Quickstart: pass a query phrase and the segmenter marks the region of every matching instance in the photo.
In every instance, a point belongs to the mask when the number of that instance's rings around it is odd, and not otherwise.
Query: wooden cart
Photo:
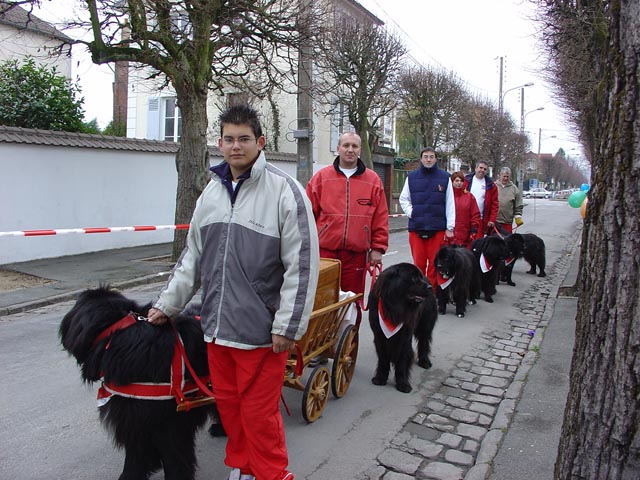
[[[306,421],[310,423],[318,419],[329,397],[329,386],[335,398],[341,398],[346,393],[354,373],[358,350],[358,332],[361,319],[360,294],[339,300],[340,261],[321,258],[321,269],[314,307],[306,334],[295,344],[295,351],[290,354],[285,371],[284,386],[303,391],[302,404],[302,414]],[[349,323],[345,318],[352,313],[351,307],[355,308],[355,323]],[[301,381],[307,367],[312,368],[305,382]]]

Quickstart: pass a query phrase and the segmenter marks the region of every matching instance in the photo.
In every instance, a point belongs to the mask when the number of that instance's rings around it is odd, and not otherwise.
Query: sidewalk
[[[571,291],[577,280],[579,256],[576,250],[567,275],[559,289],[560,295],[553,300],[555,304],[543,336],[538,344],[539,350],[533,364],[528,366],[522,365],[518,374],[526,376],[526,382],[516,408],[508,430],[492,463],[492,472],[487,480],[519,480],[524,478],[553,479],[554,466],[561,433],[565,405],[569,389],[569,377],[575,337],[575,319],[577,308],[577,297],[561,296],[563,291]],[[530,349],[536,350],[535,343]]]
[[[0,293],[0,316],[21,312],[47,305],[74,299],[83,289],[96,287],[101,283],[107,283],[116,288],[123,289],[142,284],[162,281],[167,278],[172,265],[169,261],[173,245],[167,243],[155,245],[119,249],[3,265],[0,269],[34,276],[45,282],[29,287]],[[30,240],[25,237],[25,243]]]

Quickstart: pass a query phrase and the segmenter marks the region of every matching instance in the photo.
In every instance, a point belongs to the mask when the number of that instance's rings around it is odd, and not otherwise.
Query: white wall
[[[174,225],[177,178],[174,153],[144,152],[137,151],[0,142],[0,168],[2,183],[0,190],[0,232],[48,229],[64,229],[94,227],[113,227],[143,225]],[[34,237],[0,236],[0,265],[10,263],[133,246],[172,242],[173,230],[159,231],[94,234],[71,234]],[[275,165],[296,178],[296,163],[289,161],[270,161]]]
[[[14,144],[10,145],[2,144],[0,148],[0,169],[3,179],[3,186],[0,190],[0,231],[143,225],[165,225],[174,223],[176,180],[174,154],[169,154]],[[0,237],[0,264],[139,245],[169,242],[172,238],[172,231],[155,231],[99,234],[73,234],[38,237]]]
[[[71,79],[71,71],[72,59],[69,53],[70,47],[66,45],[62,54],[51,55],[56,47],[60,46],[60,40],[50,39],[49,37],[27,30],[18,30],[14,27],[4,24],[0,24],[0,61],[12,60],[16,59],[20,60],[28,55],[33,57],[38,62],[49,67],[55,66],[59,74]]]

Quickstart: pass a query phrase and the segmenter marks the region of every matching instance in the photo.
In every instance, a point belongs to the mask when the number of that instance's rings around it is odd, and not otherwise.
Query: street
[[[4,430],[0,451],[0,478],[18,480],[61,479],[115,479],[120,474],[124,455],[114,449],[107,434],[98,422],[95,396],[97,387],[82,385],[75,360],[62,351],[57,335],[59,322],[73,302],[66,302],[23,313],[0,318],[0,351],[2,392],[0,396],[0,421]],[[487,347],[481,340],[483,334],[503,330],[510,319],[518,318],[517,304],[523,291],[542,279],[525,273],[529,266],[521,259],[514,267],[513,278],[517,286],[500,285],[493,305],[479,299],[477,306],[468,306],[466,318],[458,319],[449,305],[447,315],[439,317],[434,333],[432,356],[433,368],[426,371],[414,365],[411,394],[402,394],[395,389],[392,378],[385,387],[376,387],[371,382],[376,361],[371,332],[365,315],[360,330],[360,344],[356,370],[348,392],[341,400],[330,397],[320,420],[308,425],[301,416],[302,392],[284,388],[284,398],[291,411],[289,418],[283,410],[290,460],[290,469],[299,480],[352,479],[376,463],[376,458],[416,412],[437,390],[463,357]],[[527,199],[520,233],[535,233],[546,241],[547,274],[554,275],[554,263],[571,252],[581,220],[580,212],[563,201]],[[198,480],[226,480],[229,469],[223,465],[225,439],[212,438],[203,430],[196,441],[199,463]],[[411,261],[406,232],[391,234],[389,250],[383,259],[385,265]],[[152,301],[162,284],[153,284],[128,290],[124,293],[140,301]],[[159,472],[152,479],[164,478]]]

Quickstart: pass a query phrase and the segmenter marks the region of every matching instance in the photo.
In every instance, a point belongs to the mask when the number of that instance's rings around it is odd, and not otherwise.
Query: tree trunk
[[[600,65],[594,65],[594,72],[603,72],[599,98],[593,100],[597,106],[597,122],[593,128],[595,143],[592,154],[594,186],[589,193],[589,200],[582,240],[579,304],[576,321],[576,340],[571,371],[570,387],[555,472],[555,479],[579,479],[608,480],[640,478],[640,265],[640,217],[637,212],[640,201],[640,77],[638,73],[640,49],[640,3],[636,0],[612,0],[609,5],[609,44]]]
[[[180,107],[182,118],[182,136],[180,140],[180,147],[176,155],[176,166],[178,177],[176,200],[175,223],[180,224],[189,223],[197,200],[209,178],[208,172],[209,160],[206,135],[208,122],[206,108],[207,100],[206,89],[203,95],[192,89],[189,93],[180,96]],[[172,257],[174,261],[178,259],[186,243],[187,230],[176,230],[174,236],[173,250]]]
[[[366,114],[361,117],[362,119],[362,127],[358,133],[361,138],[361,153],[360,157],[363,162],[367,168],[373,169],[372,154],[372,150],[370,145],[369,134],[370,127],[367,115]]]

